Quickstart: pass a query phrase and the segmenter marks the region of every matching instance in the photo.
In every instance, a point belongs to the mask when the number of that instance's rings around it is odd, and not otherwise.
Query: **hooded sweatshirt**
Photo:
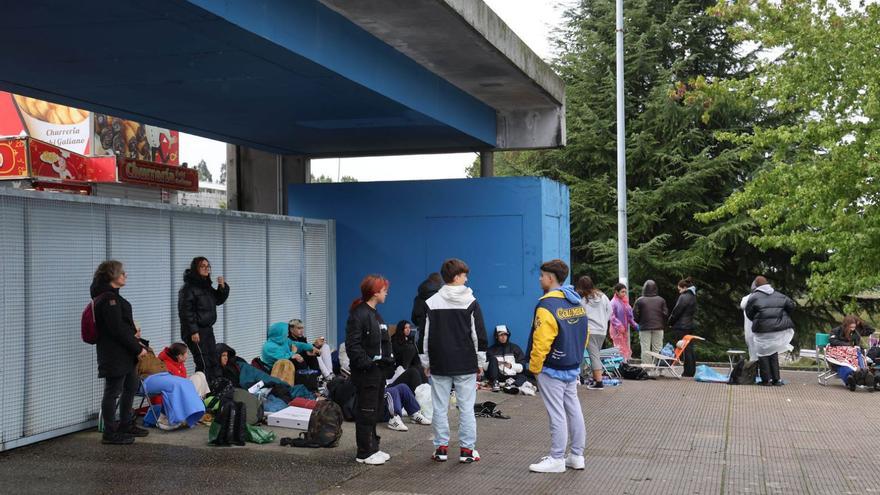
[[[522,373],[527,362],[528,358],[518,345],[510,341],[511,334],[509,330],[507,331],[508,339],[505,344],[501,344],[498,339],[500,331],[495,330],[494,335],[495,343],[487,349],[487,359],[491,359],[502,360],[508,362],[512,362],[512,368],[499,368],[502,375],[511,376]]]
[[[187,372],[185,363],[179,362],[176,358],[172,358],[169,354],[169,348],[165,347],[158,357],[159,359],[163,361],[168,372],[176,376],[183,378],[187,378]]]
[[[554,378],[568,382],[577,379],[587,339],[588,325],[586,310],[581,303],[581,299],[571,286],[564,286],[547,292],[539,301],[535,311],[534,325],[529,341],[529,369],[534,375],[543,372]]]
[[[437,293],[425,302],[428,308],[424,331],[424,349],[431,374],[442,376],[453,376],[473,374],[477,373],[478,369],[486,366],[487,335],[481,309],[470,288],[463,286],[444,285]]]
[[[413,301],[413,305],[411,315],[411,319],[414,325],[419,331],[419,338],[417,344],[420,352],[423,352],[423,339],[425,322],[428,309],[426,302],[429,298],[436,294],[442,286],[434,283],[427,279],[419,285],[416,296]]]
[[[269,367],[273,366],[278,360],[285,359],[289,359],[294,356],[290,346],[297,346],[297,352],[304,352],[313,350],[312,344],[298,342],[291,340],[288,335],[288,324],[284,322],[275,322],[269,328],[267,334],[267,340],[262,349],[261,360]]]
[[[647,280],[643,287],[642,296],[637,299],[633,308],[633,318],[639,325],[640,331],[648,331],[663,330],[665,326],[668,316],[668,308],[666,302],[662,297],[658,296],[658,291],[656,283],[652,280]]]
[[[581,304],[585,307],[587,314],[589,335],[607,336],[608,326],[612,316],[612,309],[610,301],[605,294],[597,290],[593,294],[586,298],[581,298]]]

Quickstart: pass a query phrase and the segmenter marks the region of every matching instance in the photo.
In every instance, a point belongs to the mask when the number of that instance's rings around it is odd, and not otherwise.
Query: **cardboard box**
[[[270,414],[267,419],[268,426],[273,426],[296,429],[307,431],[312,410],[298,407],[290,406],[280,411]]]

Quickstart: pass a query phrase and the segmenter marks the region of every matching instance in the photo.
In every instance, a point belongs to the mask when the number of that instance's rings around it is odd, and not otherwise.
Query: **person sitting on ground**
[[[188,377],[185,363],[188,355],[188,349],[186,344],[178,342],[172,344],[167,347],[159,354],[158,358],[163,361],[168,371],[172,374],[179,377],[189,379],[194,385],[201,398],[204,398],[210,391],[205,374],[200,371],[196,371],[193,375]]]
[[[217,345],[218,358],[223,376],[231,381],[234,387],[246,389],[261,381],[264,385],[273,387],[273,395],[275,385],[281,386],[291,399],[301,397],[312,400],[317,396],[302,385],[295,385],[291,386],[282,380],[267,373],[251,365],[237,355],[235,350],[226,344],[222,343]]]
[[[219,361],[223,377],[229,380],[234,386],[239,386],[241,370],[236,359],[236,351],[224,343],[216,345],[219,355]]]
[[[321,336],[317,338],[314,342],[310,344],[305,336],[305,330],[304,323],[298,319],[293,319],[288,322],[288,336],[292,342],[307,345],[311,345],[312,349],[300,349],[299,344],[296,353],[299,357],[295,355],[293,357],[298,370],[302,369],[302,363],[310,370],[319,371],[325,380],[333,379],[333,370],[331,354],[333,350],[326,342],[325,337]]]
[[[503,385],[510,387],[520,387],[528,380],[524,372],[528,358],[518,345],[509,341],[510,337],[510,332],[506,325],[496,325],[494,335],[495,343],[487,349],[487,368],[485,376],[494,393],[500,391]]]
[[[431,421],[421,414],[420,410],[420,406],[412,390],[404,384],[386,387],[385,396],[387,405],[383,420],[387,425],[389,429],[397,431],[409,431],[403,420],[402,416],[404,412],[409,415],[413,424],[426,425],[431,425]]]
[[[415,337],[412,331],[412,325],[407,320],[401,320],[396,327],[395,333],[391,336],[392,348],[396,366],[406,369],[414,369],[419,378],[419,382],[416,386],[427,382],[419,355],[418,349],[415,342]]]

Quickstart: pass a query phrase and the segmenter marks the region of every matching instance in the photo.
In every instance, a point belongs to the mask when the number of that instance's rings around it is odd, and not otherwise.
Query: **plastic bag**
[[[666,343],[664,347],[661,349],[660,354],[661,354],[668,357],[674,357],[674,348],[672,344],[670,343]]]
[[[722,383],[728,383],[729,375],[720,373],[716,371],[707,365],[698,365],[693,379],[699,382]]]
[[[275,433],[258,427],[253,425],[248,424],[246,427],[246,441],[258,444],[264,444],[274,442],[276,438]]]
[[[420,411],[425,418],[429,420],[433,420],[433,411],[431,390],[431,386],[428,384],[421,384],[415,390],[415,397],[420,407]]]

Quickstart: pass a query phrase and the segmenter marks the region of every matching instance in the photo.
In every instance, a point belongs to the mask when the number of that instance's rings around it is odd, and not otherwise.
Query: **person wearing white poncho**
[[[790,298],[779,292],[774,290],[765,277],[759,275],[754,282],[755,287],[746,304],[746,317],[752,321],[752,328],[754,344],[754,351],[758,358],[762,385],[782,385],[779,369],[778,353],[792,350],[790,343],[794,336],[794,324],[789,314],[794,310],[795,304]]]

